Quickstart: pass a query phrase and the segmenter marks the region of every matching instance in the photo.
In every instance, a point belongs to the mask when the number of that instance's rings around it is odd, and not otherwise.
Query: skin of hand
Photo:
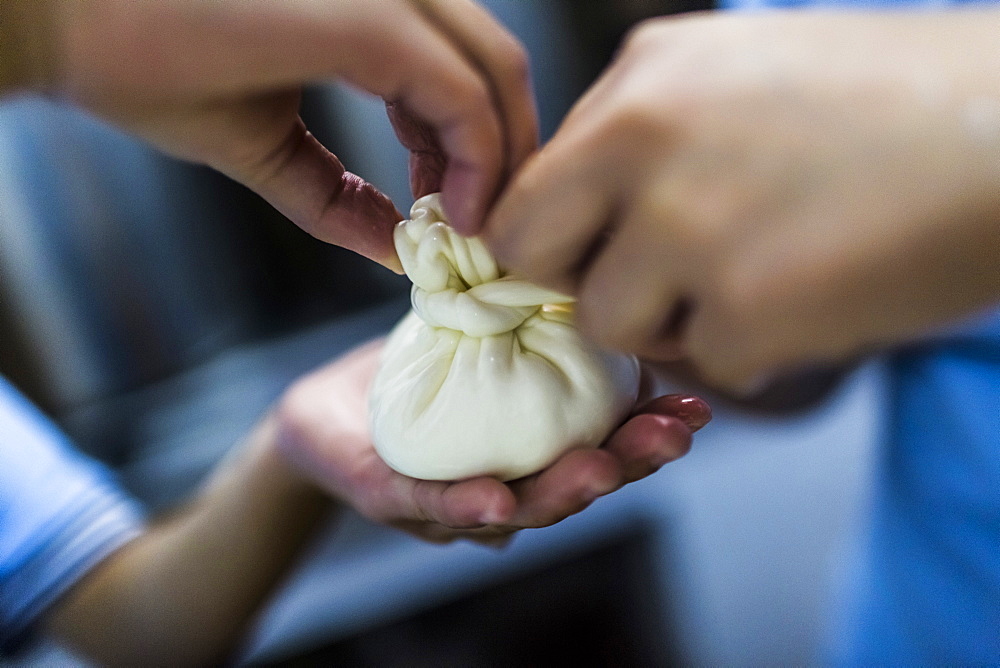
[[[833,361],[910,338],[995,302],[1000,296],[1000,80],[1000,12],[981,9],[940,12],[707,14],[649,21],[636,27],[607,71],[570,112],[553,140],[525,163],[487,220],[484,237],[500,262],[531,279],[578,296],[579,326],[604,345],[663,360],[687,356],[706,380],[724,389],[749,390],[771,374],[807,362]]]
[[[501,547],[518,529],[551,525],[589,506],[595,499],[656,471],[661,466],[684,455],[690,449],[692,433],[711,419],[709,406],[695,397],[672,395],[654,399],[641,406],[599,449],[571,450],[542,472],[506,484],[488,476],[453,482],[415,480],[391,470],[378,456],[370,440],[367,399],[382,343],[378,340],[299,380],[285,395],[277,410],[278,446],[285,456],[325,491],[372,520],[399,528],[428,541],[445,543],[460,538]]]
[[[99,564],[57,602],[46,618],[47,631],[98,665],[162,665],[168,658],[171,665],[223,665],[245,633],[247,625],[334,505],[329,498],[296,471],[274,447],[276,427],[273,417],[268,417],[250,434],[245,444],[220,464],[203,489],[184,506],[150,526],[148,530]]]
[[[7,89],[41,89],[71,101],[180,158],[212,166],[254,190],[314,237],[349,248],[399,271],[390,230],[403,217],[379,190],[350,172],[308,132],[299,115],[302,85],[337,80],[385,99],[398,136],[411,151],[411,181],[418,196],[440,189],[451,218],[461,226],[476,227],[508,174],[537,146],[537,121],[523,46],[472,0],[186,0],[5,0],[2,17],[16,22],[6,48],[1,46]]]
[[[166,656],[176,665],[213,665],[224,661],[237,646],[251,618],[291,565],[319,524],[336,510],[338,500],[351,505],[367,516],[437,543],[464,538],[499,547],[519,528],[545,526],[583,509],[597,497],[645,476],[689,451],[692,433],[711,420],[710,408],[699,399],[675,394],[647,401],[599,450],[570,452],[540,474],[506,484],[487,477],[452,483],[418,481],[391,471],[377,455],[369,440],[367,396],[382,343],[375,340],[298,381],[186,505],[160,521],[98,565],[55,604],[45,620],[48,631],[81,654],[103,665],[142,665],[162,663]]]

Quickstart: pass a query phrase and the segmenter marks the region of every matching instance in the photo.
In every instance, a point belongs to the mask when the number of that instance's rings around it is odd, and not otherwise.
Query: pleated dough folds
[[[412,310],[389,335],[370,395],[372,435],[377,452],[393,469],[412,477],[431,480],[458,480],[485,474],[509,481],[541,470],[571,447],[597,447],[625,416],[636,400],[640,372],[635,357],[601,351],[583,339],[572,323],[572,298],[503,274],[481,240],[459,236],[447,225],[437,193],[415,201],[409,219],[400,222],[395,231],[395,248],[412,283]]]

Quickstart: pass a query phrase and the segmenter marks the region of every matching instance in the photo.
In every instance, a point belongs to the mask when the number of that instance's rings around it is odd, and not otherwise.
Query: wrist
[[[332,499],[292,463],[278,445],[276,421],[273,416],[267,416],[252,433],[237,462],[231,467],[237,470],[237,476],[247,483],[276,498],[280,498],[309,509],[322,510],[332,505]],[[231,468],[225,465],[223,469]]]
[[[169,647],[171,661],[179,665],[214,665],[220,662],[245,633],[246,625],[294,563],[330,507],[329,499],[290,468],[273,446],[271,420],[266,419],[253,430],[248,440],[224,461],[193,501],[159,523],[98,567],[61,602],[50,619],[50,629],[65,642],[99,664],[144,665],[161,661]]]
[[[56,63],[54,39],[55,29],[55,0],[3,0],[0,4],[0,96],[14,93],[46,91],[53,82]]]

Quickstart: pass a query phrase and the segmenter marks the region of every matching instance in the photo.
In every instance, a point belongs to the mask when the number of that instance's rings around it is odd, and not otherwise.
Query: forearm
[[[54,61],[52,50],[52,14],[53,0],[0,0],[0,98],[15,93],[45,89],[52,80]]]
[[[273,426],[268,420],[254,434],[238,460],[227,463],[195,501],[123,549],[81,582],[51,615],[50,630],[89,657],[108,664],[139,664],[168,657],[172,663],[188,665],[210,663],[225,657],[238,642],[249,619],[282,576],[329,507],[329,502],[313,487],[297,476],[273,448]]]

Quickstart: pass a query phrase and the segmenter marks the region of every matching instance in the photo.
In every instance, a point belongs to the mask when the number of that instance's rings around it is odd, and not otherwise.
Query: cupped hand
[[[412,152],[411,173],[417,196],[441,189],[450,216],[458,225],[476,226],[505,178],[537,145],[537,123],[522,46],[484,10],[469,0],[166,0],[53,0],[38,7],[51,7],[54,15],[38,32],[51,36],[52,78],[48,88],[178,157],[212,166],[253,189],[309,233],[398,269],[390,229],[401,217],[394,205],[371,185],[349,171],[309,133],[298,114],[302,85],[338,80],[386,99],[397,134]]]
[[[701,15],[647,22],[634,31],[609,69],[572,110],[552,141],[526,162],[489,217],[483,234],[500,262],[530,279],[578,296],[578,325],[604,345],[662,360],[687,356],[709,383],[740,391],[750,389],[769,374],[807,362],[833,361],[907,338],[998,299],[1000,229],[1000,102],[996,95],[1000,57],[996,44],[1000,11],[856,14],[810,12]]]
[[[551,525],[588,507],[595,499],[656,471],[660,466],[684,455],[690,448],[692,432],[706,424],[711,416],[708,406],[698,398],[675,395],[660,397],[642,405],[599,449],[571,450],[542,472],[504,484],[489,476],[454,482],[416,480],[393,471],[379,457],[371,443],[368,424],[367,393],[377,365],[381,342],[372,342],[297,382],[286,394],[276,411],[278,448],[298,470],[331,495],[374,521],[400,528],[426,540],[445,543],[462,537],[485,544],[502,545],[518,529]]]

